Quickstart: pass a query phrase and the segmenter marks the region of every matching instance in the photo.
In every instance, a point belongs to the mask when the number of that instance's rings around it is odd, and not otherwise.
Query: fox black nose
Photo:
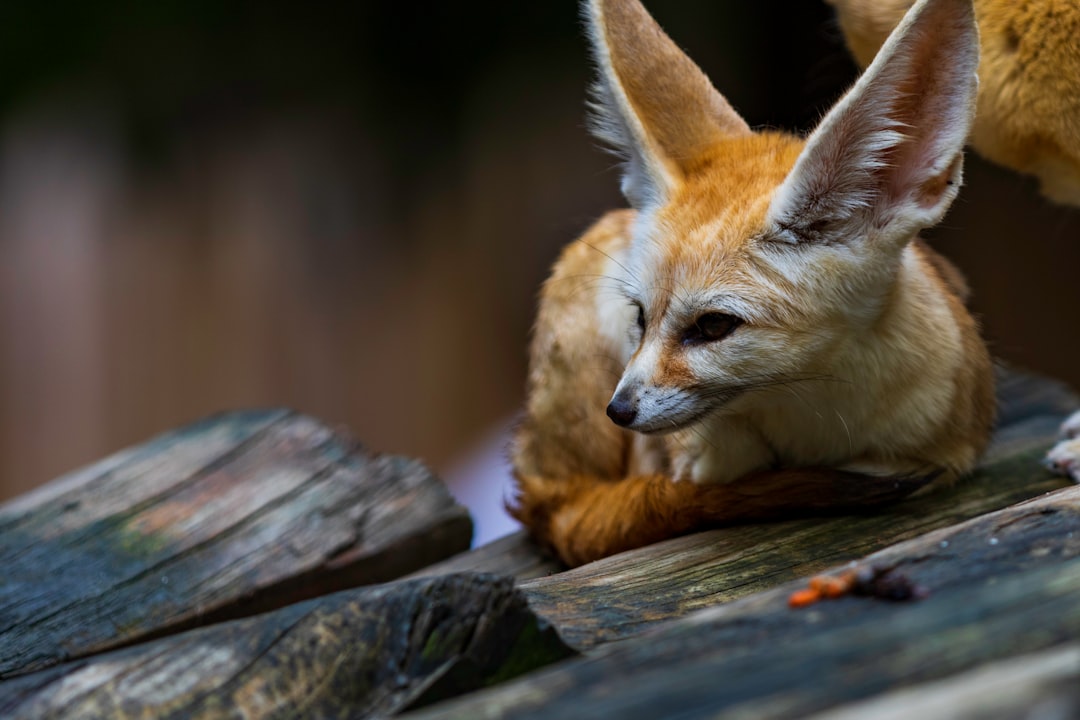
[[[637,413],[636,407],[630,402],[623,398],[615,397],[611,401],[607,407],[606,412],[611,420],[621,427],[625,427],[633,423]]]

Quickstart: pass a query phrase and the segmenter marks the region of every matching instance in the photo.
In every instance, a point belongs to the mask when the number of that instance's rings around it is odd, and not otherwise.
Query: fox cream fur
[[[971,143],[982,155],[998,163],[1038,178],[1045,196],[1058,202],[1080,206],[1080,4],[1074,0],[973,0],[981,36],[980,90]],[[841,27],[854,57],[865,67],[915,0],[828,0],[837,10]]]
[[[624,158],[622,188],[633,209],[609,213],[563,252],[543,290],[532,346],[526,414],[511,448],[519,492],[510,510],[571,565],[710,525],[793,512],[865,505],[894,498],[933,479],[944,482],[970,470],[987,442],[993,417],[992,371],[987,351],[966,308],[964,281],[948,263],[916,238],[918,231],[939,221],[960,188],[963,148],[975,107],[978,42],[970,0],[921,0],[905,18],[865,73],[808,138],[752,130],[635,0],[587,0],[585,12],[600,78],[595,94],[596,134]]]

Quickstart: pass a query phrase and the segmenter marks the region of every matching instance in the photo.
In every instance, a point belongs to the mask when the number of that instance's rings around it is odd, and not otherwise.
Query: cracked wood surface
[[[228,413],[164,435],[60,479],[0,508],[0,678],[203,624],[254,613],[348,587],[395,578],[469,547],[471,519],[427,469],[413,460],[367,453],[351,439],[307,417],[282,410]]]
[[[377,717],[491,684],[571,654],[552,631],[538,623],[510,578],[474,574],[446,576],[345,591],[264,614],[172,636],[0,682],[0,717],[33,719],[101,717],[124,718],[208,718]]]

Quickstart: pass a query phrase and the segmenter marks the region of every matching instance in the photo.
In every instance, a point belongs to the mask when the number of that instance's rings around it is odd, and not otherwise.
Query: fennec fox
[[[970,0],[923,0],[909,13],[872,65],[806,140],[776,132],[754,132],[635,0],[588,0],[584,7],[600,77],[595,96],[595,133],[625,158],[622,189],[633,209],[609,213],[564,251],[543,288],[532,347],[526,414],[510,449],[519,489],[510,511],[571,565],[713,524],[813,508],[859,505],[894,498],[933,479],[944,481],[971,470],[988,439],[994,413],[991,363],[974,321],[964,307],[966,290],[959,273],[915,237],[918,231],[939,221],[959,190],[964,145],[974,109],[978,44]]]
[[[981,37],[980,83],[976,117],[969,141],[977,151],[992,161],[1038,178],[1045,197],[1080,208],[1080,2],[1073,0],[973,0]],[[865,67],[915,0],[828,0],[837,10],[839,21],[854,58]],[[1050,451],[1046,465],[1080,483],[1080,411],[1062,425],[1066,439]]]

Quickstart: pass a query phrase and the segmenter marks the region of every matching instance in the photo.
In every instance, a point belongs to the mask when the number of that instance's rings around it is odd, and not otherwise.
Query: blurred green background
[[[470,481],[474,448],[499,448],[498,434],[521,403],[527,337],[537,288],[559,249],[606,209],[621,204],[611,158],[595,150],[584,129],[583,103],[590,72],[575,2],[398,3],[167,2],[19,2],[0,5],[0,498],[160,431],[231,406],[289,405],[347,427],[374,448],[420,456],[461,485]],[[1077,383],[1080,214],[1039,200],[1032,183],[972,158],[965,190],[934,241],[966,271],[997,354]],[[752,124],[807,131],[855,75],[828,7],[816,1],[654,0],[647,5]],[[478,492],[502,500],[495,480],[477,477]]]

